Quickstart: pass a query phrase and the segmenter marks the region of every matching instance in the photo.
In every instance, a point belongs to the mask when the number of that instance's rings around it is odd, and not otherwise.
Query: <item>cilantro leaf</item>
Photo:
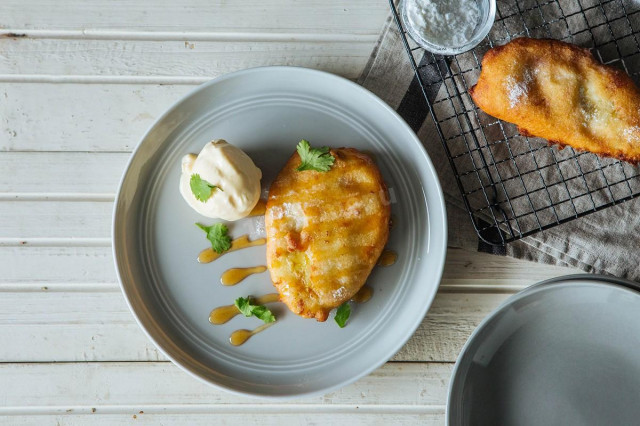
[[[351,310],[350,306],[347,301],[338,308],[336,314],[334,318],[335,321],[338,325],[341,328],[345,327],[346,323],[350,316]]]
[[[296,148],[301,160],[301,162],[296,171],[313,170],[323,172],[328,172],[336,159],[329,153],[329,147],[311,148],[309,142],[303,139],[299,143]]]
[[[198,227],[207,233],[207,239],[211,242],[212,248],[214,251],[220,254],[230,249],[232,244],[231,243],[231,239],[228,235],[228,227],[221,223],[217,223],[211,226],[206,226],[199,223],[195,223]]]
[[[240,312],[246,317],[256,316],[259,319],[266,323],[270,323],[276,320],[274,315],[269,309],[262,305],[254,305],[250,303],[249,297],[245,298],[241,297],[236,299],[234,303]]]
[[[211,184],[205,180],[201,178],[199,174],[191,174],[190,185],[191,190],[194,195],[199,201],[204,202],[210,197],[215,189],[222,189],[217,186]]]

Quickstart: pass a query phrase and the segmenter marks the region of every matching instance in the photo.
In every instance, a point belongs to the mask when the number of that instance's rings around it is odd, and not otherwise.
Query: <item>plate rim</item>
[[[429,311],[437,294],[441,281],[447,254],[448,228],[445,200],[437,172],[423,144],[413,130],[398,113],[379,97],[367,89],[351,80],[329,72],[304,67],[280,65],[276,66],[262,66],[243,69],[221,75],[195,87],[174,101],[148,128],[138,141],[131,153],[120,179],[112,210],[111,235],[111,252],[113,257],[119,286],[128,307],[140,328],[157,349],[175,365],[180,369],[201,382],[236,395],[274,401],[286,401],[299,398],[323,395],[349,385],[371,373],[389,361],[407,342],[413,335]],[[380,362],[375,363],[335,385],[316,390],[284,395],[272,395],[256,392],[246,392],[206,379],[188,366],[181,363],[161,345],[157,341],[142,321],[132,304],[123,283],[121,268],[118,262],[116,227],[123,186],[130,171],[133,162],[141,148],[143,143],[162,121],[185,101],[202,90],[229,79],[236,78],[245,74],[264,72],[284,72],[305,73],[339,81],[354,88],[395,118],[408,133],[412,142],[421,154],[420,163],[433,178],[432,194],[437,199],[437,203],[427,205],[427,212],[440,219],[442,237],[441,241],[428,242],[435,253],[440,252],[436,270],[432,270],[432,276],[437,285],[435,290],[425,302],[423,309],[415,315],[415,321],[404,328],[405,332],[398,344],[387,351],[380,358]],[[435,254],[429,253],[429,257]]]
[[[594,283],[606,286],[621,287],[640,294],[640,283],[635,282],[622,278],[600,274],[596,274],[579,273],[577,274],[571,274],[552,278],[535,283],[524,289],[512,295],[502,302],[484,318],[473,331],[461,349],[451,373],[447,394],[446,411],[446,426],[452,426],[451,412],[452,404],[454,382],[458,375],[463,360],[468,353],[469,348],[477,339],[481,331],[501,313],[510,306],[537,291],[560,286],[569,286],[573,282],[590,283]]]

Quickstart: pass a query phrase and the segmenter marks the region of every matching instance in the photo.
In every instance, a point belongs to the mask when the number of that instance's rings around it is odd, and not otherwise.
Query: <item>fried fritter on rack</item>
[[[502,46],[491,49],[484,55],[481,74],[477,83],[470,91],[473,100],[485,112],[497,118],[516,124],[523,135],[541,137],[552,143],[623,160],[636,164],[640,161],[640,92],[628,75],[619,69],[599,63],[588,50],[565,42],[545,39],[518,38]]]
[[[389,231],[390,207],[387,188],[377,167],[368,156],[350,148],[340,148],[329,151],[336,159],[329,172],[320,172],[311,170],[296,171],[301,161],[297,152],[293,154],[270,187],[265,216],[267,240],[267,264],[274,284],[281,296],[281,300],[295,313],[304,317],[325,321],[330,311],[352,298],[364,284],[387,242]]]

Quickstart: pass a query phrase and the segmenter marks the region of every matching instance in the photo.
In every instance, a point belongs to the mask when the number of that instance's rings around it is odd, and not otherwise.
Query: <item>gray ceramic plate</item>
[[[529,288],[508,299],[477,328],[465,346],[454,370],[448,401],[448,425],[521,425],[636,425],[640,418],[638,399],[640,391],[640,296],[638,284],[605,276],[576,275],[544,282]]]
[[[323,72],[291,67],[272,67],[251,69],[227,75],[197,88],[162,116],[140,142],[123,177],[114,212],[113,241],[115,260],[124,295],[139,323],[153,341],[174,362],[197,377],[231,391],[258,396],[281,398],[323,393],[356,380],[383,364],[399,350],[417,328],[436,294],[443,268],[446,244],[446,217],[441,190],[432,164],[416,136],[392,109],[374,95],[348,80]],[[267,272],[252,276],[233,288],[220,285],[220,276],[227,268],[265,265],[265,246],[229,253],[209,265],[196,262],[197,254],[209,244],[194,222],[215,223],[197,214],[182,200],[178,187],[181,156],[198,152],[206,142],[216,138],[223,138],[245,150],[262,170],[265,190],[303,137],[314,145],[349,146],[373,153],[392,194],[392,212],[395,220],[388,247],[398,252],[398,261],[388,268],[376,267],[367,283],[375,289],[371,301],[354,307],[348,326],[340,330],[331,317],[325,324],[295,316],[283,306],[273,305],[279,322],[237,348],[229,345],[229,335],[238,328],[253,329],[261,323],[255,318],[236,317],[225,325],[213,326],[207,321],[211,308],[232,303],[236,297],[274,292]],[[228,224],[233,237],[248,233],[254,238],[260,235],[262,218],[249,218]]]

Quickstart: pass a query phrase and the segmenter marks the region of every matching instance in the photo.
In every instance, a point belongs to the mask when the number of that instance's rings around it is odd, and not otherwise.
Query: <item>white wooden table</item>
[[[441,287],[432,309],[412,339],[386,366],[354,384],[325,396],[273,404],[231,395],[195,381],[165,359],[143,334],[129,312],[117,284],[110,247],[110,222],[115,189],[131,151],[150,124],[172,103],[196,85],[224,73],[252,66],[283,64],[322,69],[356,79],[368,59],[388,12],[387,0],[148,0],[126,1],[82,0],[1,0],[0,11],[0,290],[0,423],[13,425],[158,424],[210,425],[214,423],[315,424],[397,424],[402,423],[443,424],[447,389],[452,366],[464,342],[481,319],[512,293],[539,280],[574,271],[450,249]]]

